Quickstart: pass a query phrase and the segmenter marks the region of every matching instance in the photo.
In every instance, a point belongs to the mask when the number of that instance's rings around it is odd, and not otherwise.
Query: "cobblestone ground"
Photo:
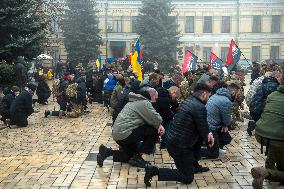
[[[29,126],[26,128],[16,128],[10,129],[0,126],[0,188],[91,188],[95,189],[106,188],[110,189],[121,188],[146,188],[143,182],[144,170],[132,167],[127,164],[114,163],[110,160],[106,160],[103,168],[98,168],[96,160],[96,154],[101,143],[105,144],[110,147],[117,148],[117,146],[110,136],[111,132],[110,124],[111,120],[107,110],[100,105],[96,104],[89,105],[90,113],[77,119],[71,119],[67,118],[61,119],[54,117],[44,118],[43,113],[46,108],[53,109],[56,103],[52,102],[47,106],[36,105],[35,109],[39,111],[31,116],[29,120]],[[220,159],[212,161],[202,160],[201,164],[206,165],[210,167],[210,172],[195,175],[195,179],[191,185],[185,185],[174,182],[157,182],[155,178],[152,182],[152,188],[165,188],[169,189],[178,188],[205,188],[209,189],[218,188],[224,189],[229,188],[239,189],[240,188],[247,189],[251,188],[252,178],[250,174],[250,169],[254,166],[262,165],[264,162],[264,156],[260,154],[260,145],[255,141],[254,137],[248,137],[243,126],[232,132],[234,138],[231,144],[226,147],[226,153],[222,155]],[[166,150],[157,150],[156,154],[149,156],[144,158],[152,163],[161,167],[173,167],[174,165]],[[265,183],[265,188],[277,188],[277,183]]]

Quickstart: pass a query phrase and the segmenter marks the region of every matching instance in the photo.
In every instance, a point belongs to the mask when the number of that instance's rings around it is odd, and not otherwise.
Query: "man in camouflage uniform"
[[[238,98],[234,99],[232,110],[232,124],[231,129],[235,129],[237,125],[236,121],[243,121],[240,114],[240,109],[243,109],[243,102],[245,98],[244,93],[244,83],[245,82],[241,81],[239,74],[238,76],[235,72],[232,72],[230,79],[227,83],[229,85],[233,83],[239,86],[240,88],[240,96],[239,94]]]
[[[194,71],[189,71],[184,74],[185,78],[181,83],[180,88],[181,95],[181,99],[184,100],[188,98],[191,94],[191,93],[190,89],[192,84],[195,79],[195,75]]]

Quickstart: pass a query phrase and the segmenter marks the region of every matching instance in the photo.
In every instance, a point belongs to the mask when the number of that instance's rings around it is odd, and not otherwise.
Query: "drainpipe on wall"
[[[108,22],[108,0],[106,0],[105,5],[105,33],[106,43],[105,41],[106,45],[106,59],[108,56],[108,24],[107,26]]]
[[[236,38],[236,42],[238,45],[239,37],[239,30],[240,22],[239,24],[240,20],[240,0],[236,0],[237,2],[237,31]]]

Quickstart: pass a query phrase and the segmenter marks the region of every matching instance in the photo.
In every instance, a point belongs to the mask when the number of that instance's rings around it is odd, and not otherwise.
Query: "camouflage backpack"
[[[56,97],[60,96],[60,90],[59,92],[61,82],[60,81],[59,79],[55,79],[52,86],[52,93],[54,97]]]
[[[77,95],[77,90],[78,84],[76,83],[75,83],[68,85],[68,86],[66,90],[66,93],[67,97],[72,98],[76,97]]]

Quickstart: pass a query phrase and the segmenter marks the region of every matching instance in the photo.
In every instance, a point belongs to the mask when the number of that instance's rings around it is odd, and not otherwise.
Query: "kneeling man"
[[[162,120],[161,116],[156,112],[151,103],[156,101],[158,94],[156,90],[151,87],[144,92],[143,96],[139,94],[131,93],[129,95],[129,101],[118,115],[113,125],[112,132],[112,137],[121,148],[118,150],[113,150],[102,145],[101,145],[99,149],[99,153],[97,156],[97,162],[100,167],[104,166],[103,165],[103,161],[108,157],[113,156],[113,162],[122,162],[132,164],[130,165],[144,168],[147,162],[142,159],[141,153],[151,154],[153,147],[157,141],[159,135],[164,135],[164,128],[161,124]],[[139,142],[143,141],[142,145],[138,145]]]

